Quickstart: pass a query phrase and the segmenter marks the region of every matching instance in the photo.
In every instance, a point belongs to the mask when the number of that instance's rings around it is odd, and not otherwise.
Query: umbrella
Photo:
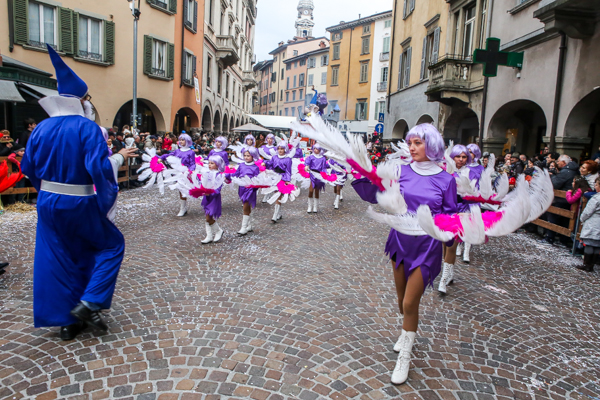
[[[271,133],[271,131],[255,124],[249,123],[246,124],[232,129],[232,131],[239,132],[264,132]]]

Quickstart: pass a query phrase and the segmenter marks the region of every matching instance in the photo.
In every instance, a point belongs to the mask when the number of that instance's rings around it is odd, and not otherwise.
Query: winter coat
[[[595,181],[597,177],[598,179],[599,174],[597,173],[593,174],[589,174],[584,176],[590,187],[593,189],[595,185]]]
[[[589,239],[600,240],[600,195],[596,194],[589,200],[586,206],[581,215],[580,219],[583,223],[581,234],[581,239]]]
[[[579,175],[579,168],[576,163],[571,161],[571,162],[561,169],[558,174],[553,176],[551,178],[554,189],[557,190],[567,191],[572,189],[572,183],[575,176]]]

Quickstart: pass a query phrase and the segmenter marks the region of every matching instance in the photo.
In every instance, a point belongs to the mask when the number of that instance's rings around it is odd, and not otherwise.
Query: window
[[[292,91],[292,101],[296,101],[296,91],[294,91],[296,90]]]
[[[291,70],[292,65],[291,64],[287,64],[286,66],[286,70]]]
[[[313,74],[309,74],[308,77],[308,86],[312,86],[314,83],[314,76]]]
[[[298,50],[293,50],[293,56],[298,56]]]
[[[28,15],[29,37],[29,45],[42,48],[46,48],[45,43],[52,45],[56,48],[58,44],[56,28],[56,16],[55,7],[50,6],[30,1],[29,4]]]
[[[288,114],[288,108],[285,108],[285,116],[288,116],[289,112]]]
[[[454,35],[455,35],[454,40],[454,54],[459,54],[460,52],[459,48],[460,42],[460,12],[456,12],[454,15],[454,20],[455,24]]]
[[[291,109],[292,113],[292,116],[295,116],[295,113],[296,109],[294,108]]]
[[[383,53],[389,53],[390,51],[390,38],[389,36],[383,38]]]
[[[152,75],[162,77],[166,77],[166,43],[159,40],[153,39],[152,66]]]
[[[339,60],[340,58],[340,45],[341,44],[337,43],[333,45],[333,60]]]
[[[359,120],[359,121],[368,119],[367,118],[367,109],[368,109],[366,100],[362,99],[359,99],[356,105],[355,118],[355,120]]]
[[[386,101],[379,101],[375,103],[375,119],[378,119],[380,113],[385,113],[386,105]]]
[[[297,68],[298,64],[297,60],[295,63],[294,61],[293,67],[296,68]]]
[[[475,4],[465,10],[464,38],[463,43],[462,55],[466,58],[470,58],[473,52],[473,46],[475,18]]]
[[[398,89],[404,88],[409,86],[410,82],[410,68],[411,64],[412,48],[410,47],[403,51],[401,58],[398,85]]]
[[[487,34],[486,29],[487,31],[487,0],[483,0],[482,3],[481,24],[480,33],[479,48],[484,48],[485,46],[486,38]]]
[[[303,100],[304,96],[304,90],[302,89],[300,90],[299,91],[299,96],[298,100]]]
[[[208,7],[209,9],[207,14],[208,18],[208,20],[207,22],[212,25],[213,23],[213,1],[215,0],[208,0]]]
[[[236,89],[236,82],[237,81],[233,80],[232,87],[232,103],[235,103]]]
[[[421,65],[420,80],[427,79],[429,75],[429,66],[437,62],[439,50],[439,45],[441,28],[437,27],[435,30],[424,38]]]
[[[327,72],[325,71],[326,72],[322,72],[321,80],[321,84],[324,85],[326,85],[327,81]]]
[[[336,86],[338,85],[339,67],[333,67],[332,69],[331,84],[332,86]]]
[[[287,77],[286,91],[287,90],[289,90],[290,86],[290,77]]]
[[[403,18],[405,18],[409,16],[414,10],[415,6],[415,0],[404,0]]]
[[[286,92],[286,102],[289,102],[289,92]]]
[[[333,34],[333,41],[338,41],[342,39],[343,35],[343,33],[342,32],[338,32]]]
[[[387,82],[388,80],[388,67],[384,67],[382,68],[381,69],[381,77],[380,82]]]
[[[363,34],[370,34],[371,32],[371,25],[363,25]]]
[[[183,78],[183,83],[187,85],[193,86],[193,78],[196,71],[196,57],[192,54],[184,51],[184,59],[183,65],[184,69],[182,74]]]
[[[308,64],[307,68],[315,68],[316,66],[316,59],[313,57],[312,57],[308,59]]]
[[[81,15],[79,16],[78,31],[78,51],[77,55],[80,57],[97,61],[103,61],[102,52],[102,21],[90,18]]]
[[[226,75],[225,92],[225,98],[228,99],[229,99],[229,91],[230,75],[228,74]]]
[[[280,93],[280,101],[283,101],[283,90],[281,90]]]
[[[177,10],[177,0],[148,0],[148,4],[149,3],[151,7],[158,9],[165,12],[169,14],[175,14]]]
[[[197,1],[193,0],[184,0],[184,25],[190,30],[195,33],[197,30],[197,25],[198,5]]]
[[[321,58],[321,66],[327,66],[329,63],[329,55],[323,55]]]
[[[285,79],[284,78],[284,75],[285,73],[283,68],[282,67],[280,78],[281,76],[281,80]]]
[[[297,78],[296,74],[293,78],[293,86],[294,88],[298,86],[296,84],[297,82]]]
[[[206,81],[206,85],[209,89],[211,86],[211,72],[212,62],[212,58],[209,54],[207,60],[207,65],[206,72],[207,70]]]
[[[299,75],[299,85],[297,86],[304,87],[305,85],[305,74],[303,73]]]
[[[391,28],[392,20],[386,20],[384,23],[384,28]]]
[[[368,82],[368,69],[369,65],[368,62],[361,62],[360,71],[360,79],[359,83],[363,83]]]
[[[302,66],[306,65],[306,59],[302,59],[302,61],[301,59],[299,65]]]
[[[370,46],[370,37],[367,37],[362,39],[361,55],[368,54],[369,54]]]
[[[282,114],[282,112],[280,109],[279,111],[279,116],[283,115]],[[271,113],[270,111],[270,115],[273,115],[272,111]]]

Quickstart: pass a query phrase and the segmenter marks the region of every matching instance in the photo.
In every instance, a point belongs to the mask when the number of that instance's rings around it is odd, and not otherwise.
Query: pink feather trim
[[[152,158],[150,162],[150,168],[154,173],[158,173],[164,170],[166,168],[165,167],[160,161],[159,163],[159,158],[156,156]]]
[[[460,219],[459,214],[453,214],[449,215],[445,214],[439,214],[434,217],[434,223],[440,230],[453,233],[455,236],[459,232],[463,232],[463,228]]]
[[[351,170],[351,174],[353,175],[354,179],[355,179],[359,180],[358,179],[362,178],[362,175],[355,171],[356,170]]]
[[[261,185],[248,185],[250,186],[245,186],[246,188],[257,189],[265,188],[269,188],[271,186]]]
[[[295,189],[296,191],[296,186],[292,184],[287,184],[283,181],[279,181],[277,185],[278,191],[283,194],[291,194]]]
[[[363,176],[370,180],[374,184],[375,184],[381,192],[386,191],[382,184],[382,180],[376,173],[376,168],[377,167],[373,166],[371,172],[367,171],[363,168],[355,161],[351,159],[347,159],[348,164]]]
[[[474,202],[496,205],[500,205],[503,203],[501,202],[490,199],[485,199],[480,195],[476,197],[474,196],[466,196],[461,198],[465,201]]]
[[[305,170],[306,166],[303,164],[299,164],[298,167],[298,172],[302,177],[306,178],[310,178],[310,174]]]
[[[189,190],[189,195],[194,198],[198,198],[204,196],[210,195],[215,193],[215,190],[211,189],[208,189],[201,186],[200,188],[193,188]]]
[[[267,169],[266,168],[262,160],[257,160],[256,162],[255,160],[255,165],[258,166],[260,171],[263,172]]]
[[[321,177],[324,179],[329,182],[333,182],[337,180],[337,175],[333,174],[328,174],[325,172],[320,172]]]
[[[236,172],[237,171],[236,168],[235,168],[228,166],[226,167],[224,172],[227,174],[232,174]]]
[[[491,228],[503,218],[504,214],[504,212],[496,211],[487,211],[483,213],[482,212],[482,217],[484,224],[485,229],[487,230]]]
[[[195,160],[195,162],[197,165],[204,166],[202,157],[196,157]]]

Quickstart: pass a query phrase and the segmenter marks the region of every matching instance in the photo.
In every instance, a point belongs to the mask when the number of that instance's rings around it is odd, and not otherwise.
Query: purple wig
[[[253,157],[254,161],[257,161],[259,158],[259,154],[258,150],[254,147],[244,148],[244,154],[245,156],[245,152],[249,152],[252,157]]]
[[[432,124],[426,123],[413,127],[408,133],[406,137],[406,142],[413,138],[417,137],[425,142],[426,151],[425,151],[427,158],[431,161],[438,162],[444,159],[445,146],[443,138],[439,132]]]
[[[256,143],[256,141],[253,135],[249,134],[244,139],[243,145],[246,146],[247,146],[247,140],[250,139],[252,140],[252,146],[255,147]]]
[[[284,149],[285,153],[285,154],[289,154],[290,148],[287,142],[282,141],[277,145],[277,149],[282,148]]]
[[[215,142],[220,142],[221,144],[221,150],[226,150],[226,149],[228,146],[228,141],[225,137],[221,136],[220,136],[215,139]]]
[[[319,149],[320,150],[320,154],[323,155],[326,151],[325,149],[321,147],[318,143],[315,143],[312,147],[313,153],[315,149]]]
[[[192,146],[193,142],[191,138],[188,134],[182,133],[178,138],[178,140],[185,140],[185,144],[188,148]]]
[[[223,158],[219,156],[212,156],[208,158],[208,160],[213,162],[217,165],[219,172],[224,172],[225,168],[225,164]]]
[[[266,136],[265,142],[266,142],[267,144],[269,139],[273,139],[273,143],[277,142],[275,140],[275,136],[271,133]]]
[[[467,161],[466,165],[468,165],[471,163],[471,159],[472,159],[469,151],[467,147],[463,145],[459,144],[456,144],[452,149],[450,156],[453,159],[463,153],[467,156]]]
[[[472,161],[473,162],[478,163],[481,157],[481,151],[478,145],[473,143],[466,146],[469,151],[472,152],[474,157]]]

